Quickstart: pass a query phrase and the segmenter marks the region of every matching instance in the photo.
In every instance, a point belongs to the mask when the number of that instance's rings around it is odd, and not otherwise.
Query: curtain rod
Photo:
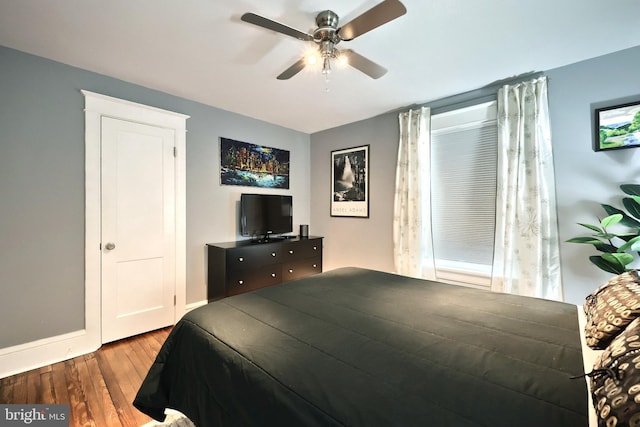
[[[529,72],[499,80],[490,83],[480,88],[454,95],[420,104],[414,104],[397,111],[406,111],[412,109],[418,109],[424,107],[430,107],[432,115],[438,114],[454,110],[495,100],[497,95],[498,89],[505,85],[512,85],[543,76],[544,72]]]

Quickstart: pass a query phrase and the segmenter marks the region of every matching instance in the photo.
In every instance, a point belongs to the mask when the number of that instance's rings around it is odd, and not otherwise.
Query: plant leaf
[[[620,188],[625,194],[640,196],[640,185],[634,184],[622,184],[621,186],[620,184]]]
[[[604,243],[599,243],[601,244],[594,244],[595,248],[600,251],[602,252],[609,253],[616,253],[618,250],[618,248],[612,245]]]
[[[630,215],[636,218],[640,218],[640,203],[639,203],[633,198],[623,198],[623,204],[624,206],[627,210]]]
[[[618,237],[618,235],[610,233],[597,233],[594,237],[602,238],[608,240],[610,240],[616,237]]]
[[[623,215],[624,217],[624,211],[607,204],[601,204],[601,205],[608,214],[610,215],[618,213]]]
[[[624,267],[634,261],[633,255],[626,253],[603,253],[602,258],[608,262],[613,263],[617,262]]]
[[[592,263],[602,270],[616,275],[624,273],[627,270],[617,262],[613,263],[608,262],[601,256],[590,256],[589,259]]]
[[[640,221],[636,220],[625,213],[625,212],[610,205],[605,204],[601,204],[604,210],[610,215],[615,214],[619,214],[623,215],[623,219],[620,223],[628,227],[635,228],[640,228]]]
[[[603,243],[599,240],[592,237],[577,237],[568,240],[565,242],[571,243],[575,243],[594,244],[599,244]]]
[[[577,223],[580,225],[589,229],[593,231],[600,232],[604,231],[599,227],[594,225],[593,225],[582,223]]]
[[[628,242],[632,244],[631,245],[629,249],[636,252],[640,251],[640,236],[636,237]]]
[[[638,233],[621,233],[623,234],[618,234],[615,236],[625,241],[628,241],[632,239],[633,238],[638,236]]]
[[[607,216],[600,221],[602,228],[606,228],[616,224],[623,220],[623,215],[619,213],[618,213]]]
[[[624,252],[627,250],[638,250],[639,247],[640,249],[640,236],[637,236],[629,240],[624,244],[618,248],[618,252]]]

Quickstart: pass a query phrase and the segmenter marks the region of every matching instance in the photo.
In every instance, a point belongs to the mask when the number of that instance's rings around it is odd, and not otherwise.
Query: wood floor
[[[166,328],[105,345],[96,352],[13,376],[0,379],[0,403],[11,404],[70,404],[70,427],[81,426],[112,427],[138,427],[152,420],[132,406],[132,402],[142,381],[168,334],[171,328]]]

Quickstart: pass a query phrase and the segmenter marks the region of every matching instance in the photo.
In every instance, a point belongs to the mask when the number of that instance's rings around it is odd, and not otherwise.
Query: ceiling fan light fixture
[[[330,57],[328,56],[324,56],[323,61],[322,74],[327,75],[331,73],[331,68]]]
[[[320,56],[316,53],[318,52],[310,52],[305,56],[305,60],[306,64],[312,66],[318,63],[319,57]]]
[[[338,66],[343,67],[344,67],[349,64],[349,61],[348,56],[339,51],[337,51],[336,55],[335,55]]]

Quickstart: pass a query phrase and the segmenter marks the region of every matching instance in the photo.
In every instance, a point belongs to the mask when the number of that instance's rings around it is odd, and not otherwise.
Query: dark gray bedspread
[[[587,426],[587,391],[584,379],[569,379],[584,373],[575,305],[477,290],[356,268],[345,268],[217,301],[188,313],[173,329],[139,391],[134,403],[140,410],[161,421],[165,406],[184,412],[197,426],[425,426],[552,427]]]

